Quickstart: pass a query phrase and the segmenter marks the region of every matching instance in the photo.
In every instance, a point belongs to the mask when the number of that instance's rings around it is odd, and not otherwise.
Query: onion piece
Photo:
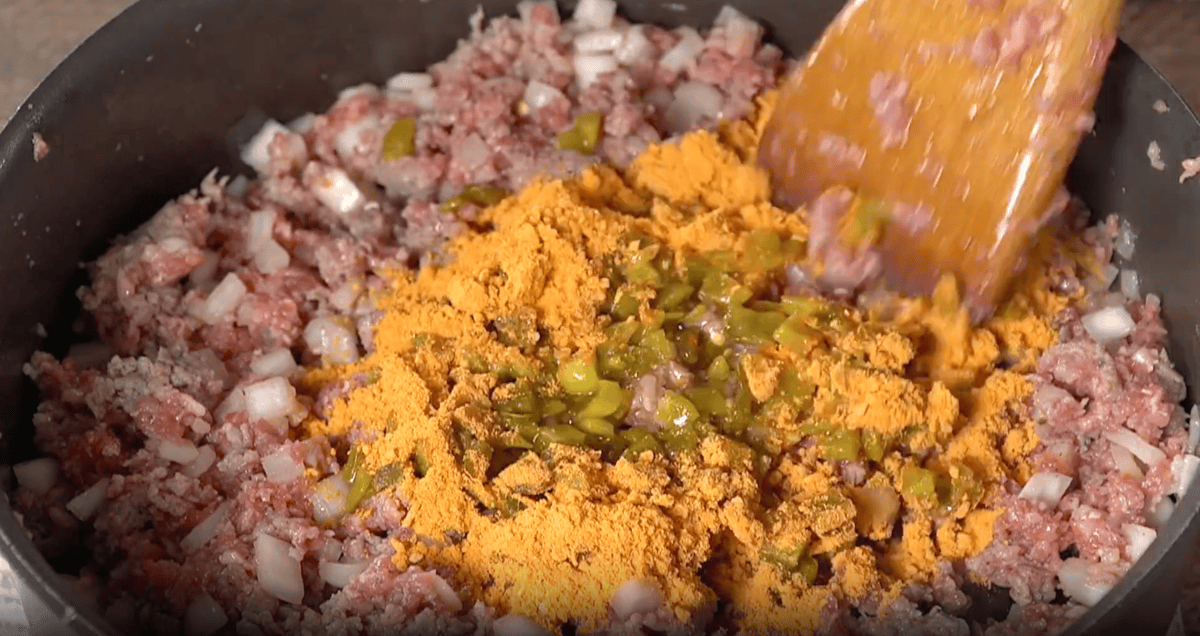
[[[523,97],[523,102],[528,108],[530,112],[536,111],[560,98],[565,98],[564,94],[558,89],[554,87],[532,79],[527,85]]]
[[[268,119],[263,126],[242,148],[240,155],[241,160],[261,175],[265,175],[268,170],[270,159],[269,147],[279,133],[288,134],[292,131],[273,119]]]
[[[273,230],[276,219],[276,213],[272,208],[251,213],[247,224],[246,243],[247,249],[252,252],[257,250],[268,241],[273,240]]]
[[[221,526],[226,519],[231,506],[230,502],[226,501],[218,505],[216,509],[207,517],[196,525],[181,541],[181,547],[186,552],[191,552],[205,545],[217,535]]]
[[[387,80],[386,85],[388,89],[399,91],[412,91],[429,88],[433,87],[433,79],[431,75],[427,73],[402,72],[393,76]]]
[[[339,214],[348,214],[362,207],[366,201],[366,197],[345,171],[338,168],[327,168],[324,174],[318,178],[313,190],[313,194],[323,205]]]
[[[752,55],[761,38],[763,31],[762,27],[757,23],[732,6],[726,4],[720,11],[714,21],[713,27],[722,27],[725,33],[724,51],[732,56],[739,57]]]
[[[1124,447],[1140,461],[1148,467],[1153,467],[1166,458],[1163,451],[1148,443],[1135,433],[1127,429],[1118,429],[1120,430],[1104,432],[1104,436],[1111,442]]]
[[[221,606],[208,593],[203,593],[192,600],[185,612],[183,623],[183,636],[211,636],[216,633],[228,622],[228,618]]]
[[[614,594],[609,604],[613,612],[620,620],[624,620],[636,614],[641,614],[655,611],[663,604],[663,595],[657,584],[653,581],[645,579],[632,579],[622,584]]]
[[[163,458],[176,463],[183,464],[189,464],[198,458],[199,452],[194,443],[185,439],[178,440],[160,440],[158,444],[157,453]]]
[[[16,464],[12,467],[18,484],[23,487],[38,495],[45,495],[57,484],[59,475],[59,465],[56,459],[43,457]]]
[[[554,0],[522,0],[517,5],[518,14],[522,22],[527,23],[530,21],[533,8],[538,5],[542,5],[546,6],[552,11],[555,16],[559,15],[558,7]]]
[[[1113,242],[1114,251],[1122,258],[1126,260],[1132,259],[1135,251],[1135,243],[1137,237],[1128,221],[1122,219],[1117,234]]]
[[[1157,532],[1153,529],[1148,527],[1136,524],[1123,524],[1122,529],[1123,533],[1129,542],[1127,546],[1127,552],[1131,562],[1137,562],[1148,549],[1157,536]]]
[[[1085,315],[1082,319],[1082,325],[1092,338],[1101,343],[1109,342],[1123,338],[1133,330],[1134,322],[1127,310],[1123,306],[1119,307],[1107,307]]]
[[[1031,476],[1022,489],[1018,496],[1023,499],[1041,503],[1051,509],[1055,508],[1072,483],[1072,477],[1049,471],[1044,471]]]
[[[273,240],[270,240],[265,243],[253,253],[253,261],[256,268],[261,272],[265,274],[272,274],[286,267],[290,264],[290,254],[280,244]]]
[[[1174,484],[1170,494],[1183,495],[1191,485],[1200,466],[1200,457],[1190,454],[1184,454],[1175,458],[1171,466],[1174,477]]]
[[[291,413],[295,405],[295,390],[286,378],[276,377],[249,385],[244,388],[248,416],[250,421],[269,420],[285,416]]]
[[[1139,481],[1144,478],[1144,474],[1131,453],[1123,446],[1116,444],[1110,444],[1110,454],[1118,471]]]
[[[239,174],[229,181],[225,187],[226,193],[233,198],[240,198],[244,196],[248,189],[250,184],[250,180],[246,176]]]
[[[703,39],[696,30],[690,27],[681,27],[676,31],[680,37],[678,42],[660,58],[659,65],[670,72],[681,72],[694,62],[704,48],[704,43]]]
[[[100,508],[106,497],[106,490],[109,483],[108,478],[103,478],[82,492],[66,503],[65,507],[82,522],[91,518]]]
[[[1102,570],[1099,564],[1093,564],[1078,558],[1071,558],[1064,561],[1057,574],[1061,588],[1065,594],[1080,603],[1089,607],[1095,605],[1113,586],[1115,582],[1115,576],[1110,572]]]
[[[484,165],[490,158],[492,153],[488,145],[478,133],[472,133],[467,136],[454,154],[453,161],[466,170],[474,170]]]
[[[574,59],[574,68],[576,75],[576,82],[581,91],[586,89],[604,74],[617,70],[618,66],[616,59],[612,56],[607,54],[577,54]]]
[[[238,306],[249,290],[235,273],[229,272],[203,302],[193,306],[190,312],[193,316],[210,325],[218,323]]]
[[[296,459],[290,448],[282,447],[261,458],[261,462],[268,481],[275,483],[289,483],[304,476],[304,465]]]
[[[344,159],[349,159],[368,148],[363,143],[363,133],[372,130],[381,128],[382,122],[378,116],[370,115],[345,126],[335,137],[334,144],[337,154]]]
[[[699,82],[689,81],[680,84],[675,90],[673,100],[664,113],[663,124],[670,134],[680,134],[696,128],[705,119],[719,119],[724,103],[724,95],[713,86]]]
[[[311,131],[315,126],[316,114],[309,112],[297,117],[287,124],[287,127],[293,132],[299,135],[304,135]]]
[[[614,56],[621,65],[629,66],[650,58],[655,54],[656,48],[646,35],[642,26],[636,25],[626,30],[619,45],[614,52]]]
[[[314,518],[318,523],[325,524],[339,519],[345,512],[349,491],[349,486],[340,474],[335,474],[317,483],[309,499],[314,511]]]
[[[1122,269],[1119,275],[1119,288],[1122,294],[1129,300],[1137,300],[1141,298],[1140,287],[1140,279],[1136,270],[1128,269]]]
[[[346,325],[330,317],[317,317],[307,324],[303,333],[303,338],[312,353],[325,359],[334,364],[351,364],[359,359],[358,343],[356,334]]]
[[[281,347],[264,353],[251,362],[250,367],[253,373],[260,376],[288,376],[298,369],[293,354],[288,348]]]
[[[1169,497],[1162,497],[1156,505],[1147,508],[1145,514],[1147,521],[1152,527],[1159,528],[1163,526],[1174,512],[1175,504]]]
[[[613,0],[581,0],[573,12],[573,20],[581,26],[588,27],[595,29],[608,27],[612,25],[618,4]]]
[[[582,33],[575,38],[574,45],[576,52],[586,54],[611,53],[619,47],[623,40],[623,33],[611,27],[592,30]]]
[[[515,614],[509,614],[493,621],[493,632],[495,636],[549,636],[549,632],[540,625],[527,617]]]
[[[202,445],[197,450],[197,457],[190,463],[182,468],[180,472],[189,477],[193,478],[197,478],[204,474],[216,462],[216,451],[209,445]]]
[[[336,588],[344,588],[358,576],[368,568],[368,562],[352,563],[341,563],[321,562],[318,566],[319,574],[323,581]]]
[[[257,578],[263,589],[284,602],[298,604],[302,602],[305,593],[300,561],[290,554],[291,545],[266,533],[260,533],[254,540],[254,556]]]
[[[246,411],[246,405],[244,389],[238,386],[232,390],[213,413],[216,422],[220,423],[229,414]]]

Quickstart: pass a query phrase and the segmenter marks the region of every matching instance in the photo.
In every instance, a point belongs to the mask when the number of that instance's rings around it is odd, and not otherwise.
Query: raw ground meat
[[[46,490],[17,487],[14,505],[35,542],[51,562],[69,572],[81,603],[94,603],[122,633],[178,634],[199,615],[223,618],[222,634],[301,634],[486,633],[492,631],[493,611],[460,598],[452,572],[395,569],[389,539],[407,537],[403,503],[380,495],[361,504],[373,514],[318,523],[323,500],[311,490],[302,472],[335,473],[347,441],[319,437],[291,442],[286,431],[369,379],[357,378],[291,397],[291,408],[252,419],[247,389],[305,365],[371,351],[371,329],[380,315],[363,293],[387,284],[377,271],[437,261],[443,243],[475,222],[476,205],[444,206],[471,185],[515,191],[539,175],[563,176],[600,160],[623,166],[649,144],[672,136],[667,113],[704,124],[749,113],[755,95],[774,85],[788,63],[745,22],[719,24],[703,37],[701,49],[682,67],[660,65],[663,55],[694,33],[615,21],[614,28],[644,36],[637,55],[589,83],[577,75],[572,41],[578,26],[562,23],[552,4],[522,3],[520,18],[499,17],[483,28],[481,14],[453,54],[423,75],[394,78],[391,87],[351,86],[328,111],[275,127],[249,155],[260,178],[232,180],[211,175],[89,266],[90,284],[78,292],[84,311],[77,344],[62,361],[40,352],[25,367],[43,394],[33,421],[38,448],[58,464],[57,480]],[[913,587],[889,607],[831,599],[821,631],[830,634],[1038,635],[1056,631],[1084,611],[1080,603],[1061,603],[1058,571],[1066,554],[1118,575],[1134,560],[1124,530],[1128,524],[1153,527],[1180,491],[1179,474],[1189,443],[1182,409],[1183,383],[1163,353],[1166,335],[1156,298],[1125,302],[1134,329],[1118,340],[1100,343],[1087,333],[1080,311],[1068,310],[1061,318],[1061,343],[1045,354],[1033,378],[1040,439],[1033,465],[1073,478],[1072,487],[1052,508],[1021,497],[1021,485],[1011,483],[993,545],[964,564],[943,564],[942,574],[928,587]],[[263,585],[256,540],[262,534],[283,542],[304,583],[300,603],[283,602]],[[972,604],[963,587],[972,576],[1009,589],[1014,602],[1006,620],[970,626],[962,617]],[[614,619],[609,632],[623,634],[701,630],[710,616],[686,626],[664,609]],[[592,156],[557,148],[555,139],[583,113],[602,112],[603,134]],[[873,253],[846,254],[836,280],[824,282],[851,292],[879,269]],[[380,159],[386,133],[403,116],[415,120],[414,153],[399,159]],[[1111,434],[1131,434],[1164,456],[1154,465],[1127,460]],[[683,87],[720,96],[716,112],[680,112],[674,91]],[[1089,230],[1086,236],[1103,262],[1112,258],[1116,221]],[[901,135],[905,118],[883,106],[897,86],[880,83],[880,121]],[[341,589],[326,581],[321,563],[360,568]],[[834,203],[814,223],[813,249],[821,250],[838,208]],[[1059,281],[1065,292],[1082,286],[1064,261]],[[545,103],[526,103],[536,81]],[[689,381],[664,371],[658,383]],[[90,504],[82,494],[94,487],[101,496]],[[812,285],[797,271],[793,286]],[[846,464],[848,480],[862,467]]]

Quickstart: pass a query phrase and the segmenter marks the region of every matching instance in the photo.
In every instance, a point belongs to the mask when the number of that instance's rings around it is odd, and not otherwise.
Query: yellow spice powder
[[[652,580],[680,621],[710,608],[718,596],[728,601],[749,633],[812,629],[831,594],[854,600],[892,600],[906,584],[931,581],[939,561],[974,556],[991,542],[997,495],[1004,480],[1028,478],[1025,458],[1038,442],[1024,408],[1032,388],[1022,376],[1057,338],[1050,318],[1070,301],[1053,293],[1045,268],[1032,267],[1010,305],[984,326],[971,325],[950,281],[926,299],[896,299],[874,311],[852,312],[837,340],[804,356],[771,345],[741,359],[753,399],[763,403],[778,390],[783,372],[793,370],[814,388],[812,416],[786,412],[759,423],[765,442],[781,453],[768,475],[759,474],[744,447],[718,435],[703,439],[698,450],[669,459],[651,452],[606,463],[597,451],[554,445],[543,458],[532,452],[490,476],[488,454],[472,443],[499,434],[493,406],[512,396],[494,370],[520,374],[541,364],[519,341],[546,345],[558,360],[592,356],[610,320],[600,309],[610,291],[609,266],[632,249],[630,235],[641,232],[670,247],[677,258],[723,250],[744,258],[749,232],[766,229],[802,241],[808,236],[803,215],[772,206],[766,175],[752,164],[753,147],[775,96],[766,95],[756,120],[726,123],[718,133],[694,132],[675,143],[650,146],[624,173],[600,165],[571,180],[541,180],[486,211],[482,220],[491,230],[467,233],[450,244],[448,265],[394,274],[393,285],[371,299],[385,313],[374,334],[374,352],[352,366],[312,369],[306,378],[310,388],[361,372],[378,379],[338,401],[327,420],[308,422],[309,434],[343,435],[357,428],[369,433],[359,446],[367,469],[404,465],[404,478],[383,494],[397,498],[417,539],[395,542],[398,569],[412,563],[453,569],[453,584],[502,613],[521,613],[550,628],[573,619],[586,631],[606,623],[611,595],[630,578]],[[852,489],[815,448],[793,446],[816,424],[903,440],[913,449],[931,449],[950,476],[969,470],[980,490],[953,510],[940,512],[901,493],[909,460],[889,455],[864,486]],[[808,546],[806,554],[830,557],[831,577],[819,585],[763,561],[766,546],[788,541]],[[901,500],[908,510],[900,541],[889,538]],[[873,539],[878,549],[853,546],[859,536]],[[1044,249],[1067,249],[1049,240]]]

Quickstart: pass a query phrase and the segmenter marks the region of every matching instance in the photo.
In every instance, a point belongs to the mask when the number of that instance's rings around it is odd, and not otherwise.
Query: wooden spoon
[[[1091,130],[1093,105],[1116,35],[1121,4],[1120,0],[851,0],[783,87],[775,111],[765,129],[757,159],[771,175],[777,200],[783,205],[810,205],[810,256],[820,262],[822,282],[845,291],[860,289],[881,275],[893,290],[928,295],[945,275],[953,275],[975,318],[987,317],[1006,294],[1013,275],[1025,267],[1028,250],[1037,232],[1066,206],[1067,196],[1061,185],[1081,136]]]

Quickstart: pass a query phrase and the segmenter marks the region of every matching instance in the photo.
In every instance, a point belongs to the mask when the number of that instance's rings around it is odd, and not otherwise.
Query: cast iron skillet
[[[0,134],[0,400],[0,457],[9,464],[31,456],[29,421],[37,397],[20,369],[38,347],[62,354],[77,305],[73,292],[84,280],[77,264],[98,257],[116,234],[136,227],[168,200],[192,188],[216,165],[224,172],[246,170],[232,151],[266,115],[285,121],[304,112],[325,110],[340,88],[363,81],[380,82],[397,71],[420,69],[446,56],[466,30],[466,20],[477,0],[190,0],[142,0],[90,38],[41,85]],[[1173,337],[1170,354],[1191,387],[1200,387],[1200,183],[1176,184],[1178,161],[1200,153],[1200,124],[1181,99],[1155,71],[1122,44],[1114,54],[1099,101],[1095,133],[1085,141],[1069,175],[1070,184],[1098,216],[1120,212],[1140,234],[1135,262],[1144,290],[1160,294]],[[1070,629],[1069,634],[1163,634],[1170,622],[1200,523],[1199,487],[1186,495],[1150,550],[1115,589]],[[5,498],[0,505],[0,553],[50,609],[81,635],[112,634],[100,617],[73,601],[18,525]],[[803,53],[841,6],[842,0],[734,0],[730,3],[770,26],[770,37],[794,56]],[[626,0],[621,8],[631,20],[708,26],[725,0]],[[1145,148],[1156,139],[1170,168],[1160,173],[1149,167]],[[52,148],[48,157],[35,163],[30,140],[39,131]],[[488,17],[512,11],[513,0],[482,0]],[[1162,98],[1171,112],[1157,114],[1150,105]],[[38,325],[45,326],[50,338],[38,337]]]

